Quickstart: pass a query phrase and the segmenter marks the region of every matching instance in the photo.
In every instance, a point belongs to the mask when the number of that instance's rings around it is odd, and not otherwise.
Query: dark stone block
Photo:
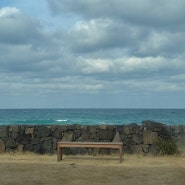
[[[66,131],[68,130],[67,125],[63,125],[60,127],[64,133]]]
[[[68,125],[66,126],[67,130],[73,131],[74,129],[74,125]]]
[[[74,130],[81,130],[81,125],[77,124],[74,125]]]
[[[135,144],[132,138],[127,138],[125,144],[127,146],[131,147],[132,145],[136,145]]]
[[[4,153],[5,149],[5,145],[3,140],[0,140],[0,153]]]
[[[165,127],[165,126],[166,125],[161,123],[148,120],[144,120],[143,122],[142,120],[142,126],[144,127],[145,131],[146,129],[154,132],[158,132],[162,131]]]
[[[14,133],[18,133],[19,131],[19,126],[17,125],[12,126],[14,125],[10,126],[9,131],[10,131]]]
[[[166,139],[170,139],[171,137],[169,132],[166,127],[166,125],[161,123],[155,122],[148,120],[147,121],[143,121],[142,124],[144,128],[144,131],[143,132],[147,130],[149,130],[151,132],[157,132],[159,137],[166,138]]]
[[[46,137],[50,136],[51,132],[49,128],[46,126],[39,126],[37,131],[36,136],[41,138],[42,137]]]
[[[61,139],[62,137],[63,129],[61,128],[57,128],[59,129],[56,129],[54,133],[54,137],[57,139]]]
[[[117,125],[117,128],[116,129],[119,133],[121,136],[124,132],[124,127],[126,126],[122,125]]]
[[[19,140],[21,144],[25,144],[30,143],[32,136],[31,135],[27,135],[23,133],[22,136],[21,134]]]
[[[53,138],[51,137],[42,137],[44,138],[40,138],[40,142],[42,143],[46,141],[53,141]]]
[[[44,141],[41,145],[40,152],[41,154],[48,153],[53,153],[53,142],[50,140],[46,141]]]
[[[81,130],[74,130],[74,140],[75,140],[81,136]]]
[[[40,144],[40,138],[35,138],[31,140],[31,144],[36,145]]]
[[[0,138],[5,138],[7,135],[7,127],[5,126],[1,126],[0,129]]]
[[[33,145],[29,143],[24,146],[24,151],[28,151],[32,152],[34,149]]]
[[[143,139],[141,135],[135,134],[132,136],[132,138],[135,144],[139,144],[143,143]]]
[[[53,138],[53,150],[57,150],[57,141],[58,143],[57,139]]]
[[[131,124],[124,127],[124,134],[127,135],[137,134],[140,130],[141,129],[140,126],[139,126],[136,124]]]
[[[18,145],[15,141],[14,139],[10,138],[6,138],[5,140],[5,144],[6,148],[13,149],[15,149]]]
[[[116,132],[111,130],[99,130],[98,134],[97,132],[97,138],[98,136],[99,140],[103,140],[112,141]]]
[[[41,144],[38,144],[33,147],[33,152],[41,154]]]
[[[17,139],[18,135],[18,133],[13,132],[12,134],[11,132],[11,136],[13,139]]]
[[[86,140],[89,139],[90,133],[89,134],[88,130],[84,130],[84,128],[81,132],[81,136],[82,140]]]
[[[96,126],[89,126],[88,128],[88,132],[91,134],[96,134],[97,133]]]
[[[124,144],[125,144],[125,143],[127,139],[126,135],[124,134],[119,134],[121,139]]]

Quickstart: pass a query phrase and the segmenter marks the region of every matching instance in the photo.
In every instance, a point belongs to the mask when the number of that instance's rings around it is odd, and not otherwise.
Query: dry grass
[[[167,185],[184,185],[185,181],[185,156],[159,157],[147,157],[132,155],[128,155],[124,156],[123,163],[119,164],[119,160],[117,155],[107,156],[64,156],[64,160],[60,162],[56,162],[56,155],[48,156],[50,155],[22,154],[0,154],[0,185],[24,185],[22,184],[31,185],[95,185],[118,185],[116,184],[125,185],[154,185],[158,184]]]

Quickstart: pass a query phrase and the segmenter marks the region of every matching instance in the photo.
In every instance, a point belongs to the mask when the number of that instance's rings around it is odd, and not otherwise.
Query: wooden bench
[[[123,143],[119,143],[105,142],[58,142],[57,145],[57,161],[63,160],[62,159],[62,153],[63,155],[62,150],[64,148],[73,148],[71,147],[75,148],[77,147],[90,148],[106,148],[115,149],[119,149],[119,159],[120,163],[122,162],[123,150]]]

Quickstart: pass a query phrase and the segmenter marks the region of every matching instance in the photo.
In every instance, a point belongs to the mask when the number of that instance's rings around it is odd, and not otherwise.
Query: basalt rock
[[[6,148],[13,149],[17,148],[18,145],[13,138],[6,138],[5,140],[5,144]]]
[[[0,153],[4,153],[5,151],[5,145],[3,141],[4,140],[0,140]]]
[[[153,132],[149,130],[144,130],[143,133],[143,142],[145,145],[152,144],[156,143],[156,142],[158,138],[158,132]]]
[[[39,126],[37,132],[36,131],[36,136],[40,138],[42,137],[46,137],[50,136],[51,132],[49,128],[46,126]]]
[[[0,129],[0,138],[5,138],[7,135],[7,127],[5,126],[1,126]]]

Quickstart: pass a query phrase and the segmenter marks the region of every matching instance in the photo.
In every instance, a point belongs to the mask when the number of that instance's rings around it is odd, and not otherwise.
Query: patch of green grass
[[[178,148],[174,141],[170,138],[166,139],[167,138],[159,138],[156,143],[157,146],[159,150],[161,155],[173,155],[178,153]]]

